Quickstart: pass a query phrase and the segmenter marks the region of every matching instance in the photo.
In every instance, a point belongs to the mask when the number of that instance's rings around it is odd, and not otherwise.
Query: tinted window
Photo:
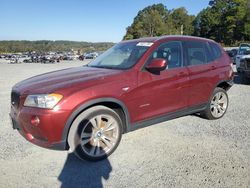
[[[175,41],[171,42],[169,42],[161,44],[152,54],[149,59],[147,63],[149,63],[152,59],[157,58],[162,58],[167,60],[168,64],[168,69],[180,67],[182,66],[182,51],[181,42]]]
[[[209,43],[206,43],[205,46],[206,55],[207,59],[207,63],[214,61],[214,58],[212,54],[212,50],[210,48]]]
[[[183,43],[185,44],[184,45],[186,52],[187,64],[190,65],[198,65],[207,63],[206,48],[206,44],[202,42],[196,42],[187,41]]]
[[[221,57],[221,50],[218,45],[214,43],[213,43],[208,44],[210,45],[211,52],[212,60],[215,60]]]

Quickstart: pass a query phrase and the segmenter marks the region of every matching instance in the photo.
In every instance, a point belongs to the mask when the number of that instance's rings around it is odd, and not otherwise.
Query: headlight
[[[59,94],[54,94],[55,93],[51,94],[47,94],[29,95],[27,96],[25,102],[24,101],[24,106],[32,107],[45,108],[50,109],[54,108],[55,105],[61,100],[63,96]]]

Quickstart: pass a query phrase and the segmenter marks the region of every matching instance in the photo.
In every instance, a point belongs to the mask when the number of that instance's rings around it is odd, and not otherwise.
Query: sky
[[[184,7],[187,9],[189,14],[197,15],[200,11],[208,6],[209,0],[0,0],[0,40],[68,40],[94,42],[117,42],[121,41],[126,32],[126,28],[131,25],[135,16],[137,15],[138,11],[150,5],[161,3],[165,5],[169,9]]]

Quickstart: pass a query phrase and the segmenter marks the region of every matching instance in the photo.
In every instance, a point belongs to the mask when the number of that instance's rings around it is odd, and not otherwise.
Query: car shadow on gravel
[[[68,154],[68,155],[63,168],[58,178],[58,180],[62,183],[61,186],[62,188],[71,187],[82,187],[86,188],[90,187],[101,188],[103,187],[102,182],[102,178],[106,180],[109,179],[109,176],[112,170],[112,167],[108,159],[103,160],[98,162],[94,162],[82,161],[76,157],[73,153]]]

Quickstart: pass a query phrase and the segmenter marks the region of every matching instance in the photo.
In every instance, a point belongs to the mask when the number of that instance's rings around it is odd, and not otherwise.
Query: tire
[[[212,120],[218,119],[223,117],[227,110],[229,102],[227,93],[226,92],[224,89],[217,87],[216,87],[211,97],[208,105],[206,109],[202,112],[201,111],[201,116],[207,119]]]
[[[94,106],[79,114],[73,122],[69,131],[68,138],[68,143],[70,148],[76,155],[78,157],[83,160],[93,161],[97,161],[102,160],[106,158],[115,151],[120,142],[122,133],[122,123],[121,119],[117,113],[113,110],[104,106]]]

